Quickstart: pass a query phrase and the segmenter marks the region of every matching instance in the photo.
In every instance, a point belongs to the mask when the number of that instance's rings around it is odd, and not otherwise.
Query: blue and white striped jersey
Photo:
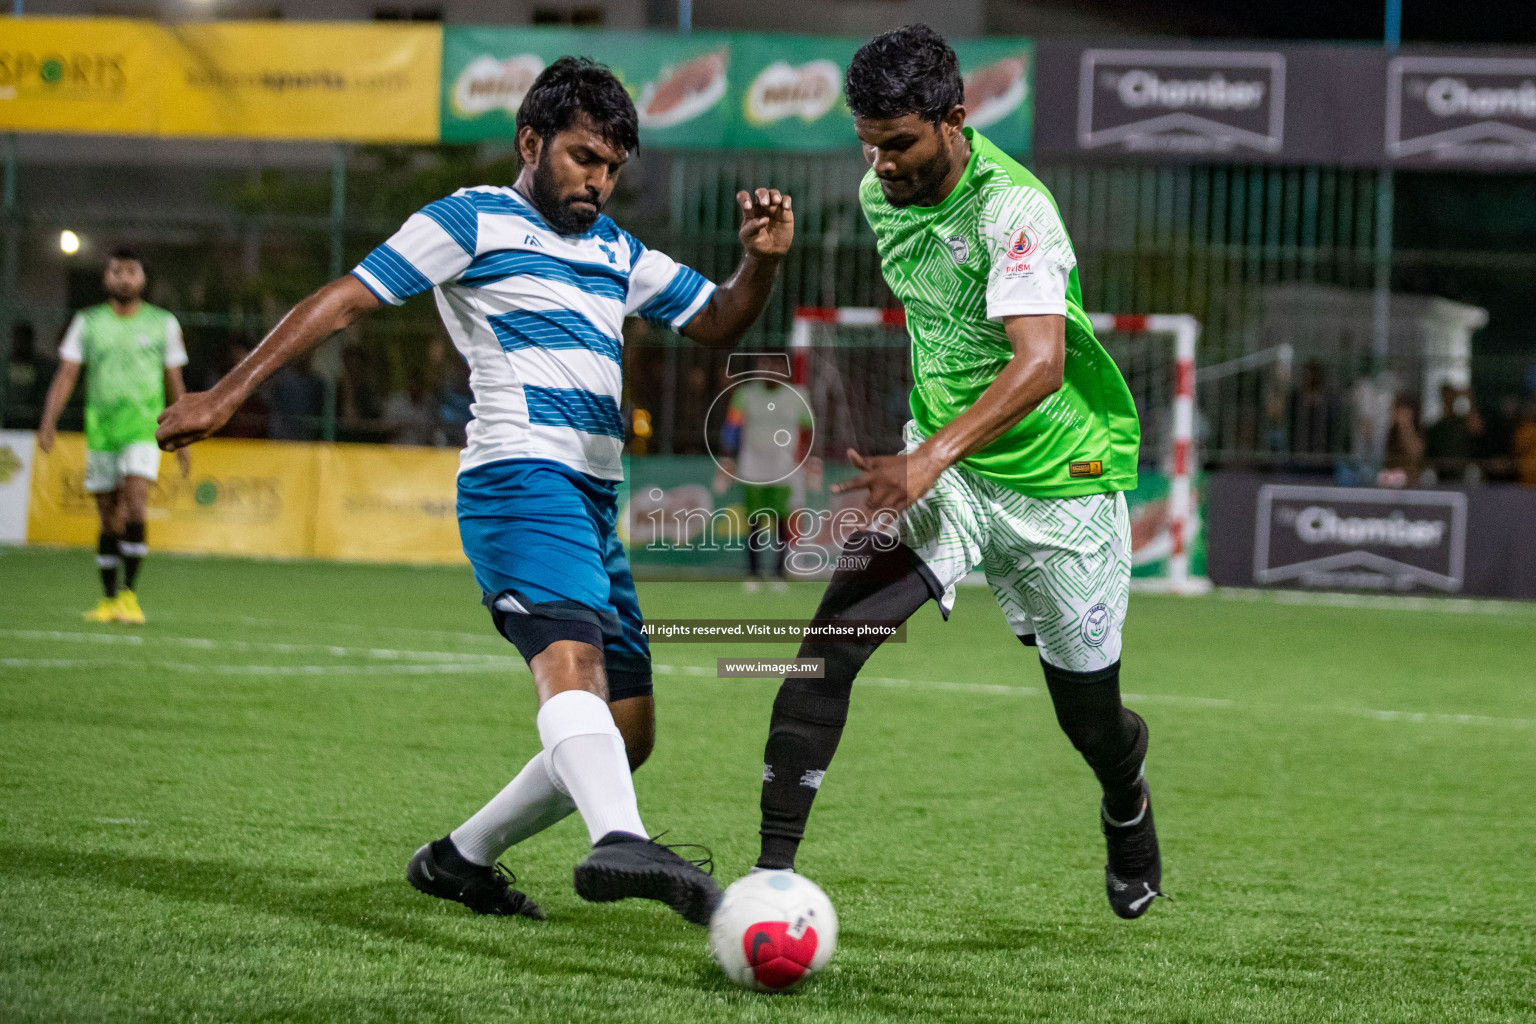
[[[600,479],[622,480],[621,354],[623,318],[634,315],[678,331],[705,306],[715,286],[697,272],[644,245],[604,215],[584,235],[557,234],[524,197],[511,188],[482,186],[461,190],[420,210],[352,272],[384,302],[399,304],[408,297],[433,288],[443,323],[470,367],[474,403],[459,471],[506,458],[550,459]]]

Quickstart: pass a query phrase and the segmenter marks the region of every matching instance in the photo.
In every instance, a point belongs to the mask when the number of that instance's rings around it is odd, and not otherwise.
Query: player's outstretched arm
[[[849,460],[863,473],[832,488],[834,493],[868,490],[867,506],[872,510],[888,509],[898,514],[929,491],[946,468],[993,443],[1062,386],[1065,364],[1065,316],[1051,314],[1010,316],[1003,319],[1014,356],[971,407],[939,430],[914,451],[895,456],[865,457],[850,449]]]
[[[349,274],[330,283],[297,304],[247,357],[208,391],[185,394],[160,414],[156,439],[163,450],[174,451],[211,435],[223,426],[257,386],[285,362],[312,349],[333,334],[379,306],[380,300],[357,278]]]
[[[788,251],[793,238],[792,198],[776,189],[758,188],[754,192],[740,191],[736,197],[744,218],[739,233],[744,249],[743,258],[729,279],[716,289],[707,305],[681,330],[685,337],[709,347],[733,347],[760,314],[771,290],[782,258]]]

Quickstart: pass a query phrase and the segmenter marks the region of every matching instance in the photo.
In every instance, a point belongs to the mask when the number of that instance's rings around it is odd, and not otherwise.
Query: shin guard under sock
[[[763,768],[761,853],[757,866],[772,869],[791,869],[817,790],[838,746],[847,717],[851,688],[856,675],[884,638],[853,641],[807,640],[801,644],[798,657],[824,659],[824,679],[786,678],[774,703]],[[923,564],[911,550],[879,534],[857,533],[849,540],[813,621],[904,621],[934,594]]]
[[[1141,775],[1148,744],[1148,730],[1144,719],[1122,705],[1119,684],[1119,662],[1095,672],[1071,672],[1051,665],[1042,659],[1041,663],[1060,726],[1094,772],[1103,789],[1105,812],[1115,821],[1127,821],[1139,814],[1142,796]]]

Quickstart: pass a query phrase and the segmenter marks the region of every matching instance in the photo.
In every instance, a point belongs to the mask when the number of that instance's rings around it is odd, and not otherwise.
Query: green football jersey
[[[972,129],[963,129],[973,152],[959,184],[940,204],[930,207],[895,207],[886,200],[872,169],[860,185],[860,203],[875,234],[884,278],[905,309],[915,379],[909,402],[916,427],[929,436],[970,408],[1013,356],[1001,318],[1016,315],[1058,314],[1066,317],[1064,383],[1059,390],[990,445],[961,461],[970,470],[1033,497],[1068,497],[1136,488],[1140,432],[1133,399],[1116,365],[1096,339],[1082,302],[1075,255],[1053,198],[1035,176]]]
[[[154,442],[158,416],[165,406],[164,369],[186,365],[187,357],[179,324],[171,312],[143,302],[132,316],[119,317],[107,303],[79,311],[69,326],[60,349],[60,359],[84,364],[86,371],[85,429],[88,450],[116,453],[136,442]]]

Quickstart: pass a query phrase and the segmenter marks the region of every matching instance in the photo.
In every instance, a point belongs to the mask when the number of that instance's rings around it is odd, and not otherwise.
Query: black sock
[[[765,752],[762,797],[761,852],[757,866],[770,869],[792,869],[814,799],[839,743],[848,712],[850,690],[855,677],[882,639],[838,643],[813,639],[801,643],[799,658],[824,658],[824,679],[787,678],[775,700]],[[816,613],[814,622],[875,620],[904,621],[934,594],[923,566],[911,550],[898,544],[890,551],[891,540],[860,532],[850,539]]]
[[[104,532],[99,535],[97,563],[101,576],[105,596],[109,599],[117,597],[117,571],[121,561],[119,550],[119,535]]]
[[[142,559],[147,553],[147,546],[145,542],[145,522],[128,522],[119,545],[124,569],[124,588],[131,591],[136,589],[136,580]]]
[[[1147,747],[1148,731],[1145,722],[1134,712],[1122,706],[1119,685],[1119,662],[1095,672],[1069,672],[1040,660],[1060,726],[1094,772],[1103,789],[1105,812],[1113,819],[1126,822],[1140,812],[1142,793],[1140,778]]]

